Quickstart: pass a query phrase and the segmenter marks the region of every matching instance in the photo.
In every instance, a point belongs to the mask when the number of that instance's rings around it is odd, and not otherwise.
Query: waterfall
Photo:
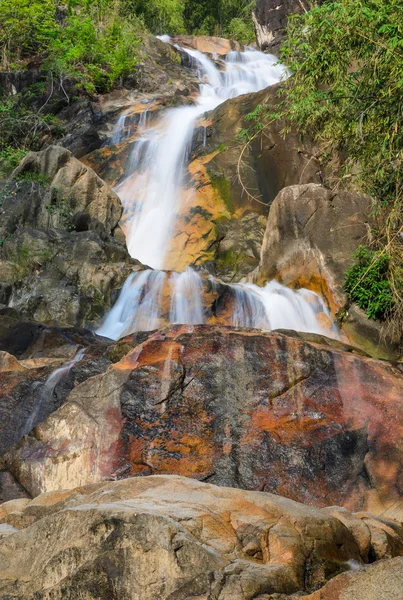
[[[220,72],[214,62],[199,51],[188,49],[181,49],[191,57],[192,63],[198,69],[200,80],[200,94],[196,105],[181,107],[166,111],[165,116],[157,125],[146,128],[142,136],[135,144],[129,162],[129,176],[114,189],[120,197],[124,208],[123,220],[129,253],[144,264],[155,269],[164,269],[166,255],[171,241],[177,213],[181,203],[183,178],[188,159],[195,122],[202,114],[215,108],[227,99],[246,93],[258,91],[282,79],[286,72],[283,66],[276,63],[276,58],[250,49],[247,53],[230,53],[230,57],[224,65],[224,73]]]
[[[118,144],[131,136],[134,131],[134,126],[139,131],[144,130],[147,124],[148,108],[139,114],[130,114],[130,109],[126,109],[119,117],[115,125],[112,138],[107,143],[107,145],[113,145]]]
[[[149,269],[130,275],[125,283],[118,300],[96,333],[111,339],[117,339],[138,331],[152,331],[170,323],[179,324],[204,324],[214,317],[220,319],[220,314],[214,314],[211,306],[206,300],[210,284],[216,300],[229,303],[231,314],[226,318],[224,306],[222,320],[227,325],[267,330],[280,329],[294,329],[298,331],[329,335],[329,331],[322,327],[318,319],[319,314],[325,315],[330,322],[329,312],[320,296],[307,290],[291,290],[273,280],[263,288],[251,284],[225,284],[212,277],[204,278],[198,273],[189,267],[182,273],[158,271]]]
[[[202,298],[203,296],[203,282],[201,277],[192,269],[189,266],[183,273],[173,273],[171,277],[171,289],[172,287],[171,297],[170,322],[181,324],[203,324],[205,321]]]
[[[205,55],[200,51],[189,49],[185,49],[186,53],[191,57],[191,61],[192,67],[198,71],[199,77],[201,79],[205,76],[207,77],[209,85],[218,90],[222,85],[222,81],[221,74],[216,67],[212,61]]]
[[[98,330],[97,334],[113,339],[118,339],[136,331],[150,331],[171,323],[186,324],[202,324],[210,322],[220,322],[228,325],[269,330],[281,328],[329,335],[329,331],[321,326],[319,315],[324,315],[330,321],[327,309],[319,296],[306,290],[292,291],[272,280],[264,289],[252,284],[225,284],[211,277],[206,279],[189,267],[181,273],[163,271],[181,201],[185,168],[189,160],[190,146],[196,120],[205,112],[213,109],[226,100],[244,94],[258,91],[288,76],[286,69],[278,63],[276,58],[248,48],[243,52],[230,52],[227,56],[221,72],[213,61],[199,51],[181,48],[188,54],[200,80],[200,94],[196,104],[168,110],[159,122],[148,127],[145,120],[140,123],[141,135],[134,145],[127,168],[127,176],[116,188],[124,208],[122,221],[130,254],[149,268],[129,276],[116,303]],[[116,128],[125,129],[124,113],[118,121]],[[167,42],[168,38],[160,37]]]

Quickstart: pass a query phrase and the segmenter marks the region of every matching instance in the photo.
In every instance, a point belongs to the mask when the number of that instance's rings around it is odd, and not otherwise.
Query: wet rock
[[[213,598],[220,600],[251,600],[258,597],[311,591],[323,586],[328,580],[349,569],[349,562],[360,565],[364,563],[354,532],[332,515],[274,495],[221,488],[179,477],[156,476],[87,486],[73,491],[43,495],[28,503],[3,508],[0,527],[9,529],[7,537],[0,540],[0,551],[4,566],[0,574],[0,590],[3,595],[43,599],[51,592],[53,598],[87,598],[130,600]],[[397,577],[401,558],[369,567],[367,574],[377,569]],[[338,576],[348,582],[359,573]]]
[[[104,479],[163,473],[175,473],[222,485],[274,492],[318,506],[337,504],[352,510],[369,510],[389,516],[401,515],[402,457],[399,442],[401,436],[403,376],[397,367],[355,353],[342,343],[313,335],[262,332],[230,328],[176,326],[164,332],[144,334],[139,345],[139,337],[130,336],[113,345],[114,362],[105,373],[93,376],[75,387],[66,399],[66,403],[7,454],[7,467],[29,492],[35,494],[60,488],[69,488]]]
[[[65,329],[52,329],[27,323],[11,326],[0,342],[0,347],[13,349],[19,358],[4,350],[0,352],[0,456],[38,424],[43,421],[65,401],[72,389],[80,383],[106,370],[111,363],[107,350],[110,344],[97,338],[88,331]],[[2,495],[6,493],[3,488],[13,485],[8,475],[3,475],[0,484]],[[77,353],[85,348],[81,356]]]

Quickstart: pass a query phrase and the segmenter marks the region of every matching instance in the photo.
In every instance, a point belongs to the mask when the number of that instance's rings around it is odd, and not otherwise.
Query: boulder
[[[350,510],[365,510],[390,516],[403,515],[401,502],[403,458],[400,441],[403,418],[403,375],[400,368],[359,354],[340,342],[311,334],[300,335],[292,332],[266,332],[211,326],[175,326],[165,331],[139,335],[124,338],[108,351],[113,364],[76,385],[69,393],[64,404],[6,454],[6,465],[18,481],[33,495],[61,488],[71,488],[96,481],[142,475],[174,473],[221,485],[273,492],[321,507],[331,504],[343,505]]]
[[[28,202],[29,196],[8,191],[5,207],[7,218],[3,221],[1,230],[10,236],[18,224],[40,228],[53,228],[80,231],[91,230],[113,234],[116,229],[123,210],[118,196],[98,177],[94,171],[75,158],[70,151],[59,146],[51,146],[40,152],[30,152],[12,174],[11,180],[40,181],[44,188],[42,195],[36,194],[36,203]],[[8,205],[12,200],[13,204],[12,210]]]
[[[279,192],[271,206],[261,251],[261,257],[256,280],[261,283],[275,279],[293,287],[306,287],[320,293],[327,301],[333,316],[345,303],[346,299],[343,287],[345,272],[354,262],[353,255],[360,243],[364,245],[368,238],[372,201],[369,196],[352,192],[342,191],[335,193],[321,185],[312,183],[286,187]]]
[[[204,53],[214,55],[219,57],[223,57],[232,51],[242,51],[243,47],[239,42],[214,36],[176,36],[171,39],[171,43],[175,45],[176,44],[182,47],[186,47],[194,49]]]
[[[296,13],[299,14],[310,9],[312,3],[307,0],[257,0],[255,9],[252,14],[254,24],[257,43],[261,50],[269,50],[274,53],[278,53],[282,42],[284,38],[285,30],[289,16]]]
[[[375,222],[372,214],[373,200],[365,194],[345,190],[333,191],[321,185],[311,183],[286,187],[280,191],[271,206],[262,245],[259,266],[251,278],[259,284],[275,279],[292,288],[306,288],[317,292],[325,299],[333,318],[342,314],[340,321],[345,339],[374,356],[381,358],[398,358],[398,342],[384,335],[381,323],[369,320],[358,307],[349,305],[343,286],[347,269],[355,262],[353,255],[360,244],[365,245],[370,239],[370,231]]]
[[[0,593],[3,597],[45,600],[45,598],[78,600],[84,597],[90,600],[188,600],[192,598],[226,600],[250,600],[258,598],[279,598],[278,594],[308,593],[322,587],[331,578],[365,562],[353,529],[330,514],[278,496],[217,487],[180,477],[153,476],[92,485],[69,492],[45,494],[30,502],[23,500],[3,505],[0,515],[0,554],[2,558],[0,577]],[[401,570],[401,559],[379,563],[378,569],[391,574],[393,581],[386,584],[386,590],[392,589]],[[400,545],[397,556],[403,552],[403,530],[395,524]],[[377,568],[377,564],[368,568],[367,574]]]
[[[128,275],[142,268],[140,264],[129,256],[125,247],[113,238],[104,240],[94,231],[71,232],[55,229],[34,229],[21,227],[4,243],[0,253],[0,273],[2,274],[0,286],[0,302],[18,312],[23,320],[31,319],[54,326],[95,326],[106,312],[114,303]]]
[[[32,319],[49,325],[70,326],[94,326],[112,305],[129,274],[142,268],[139,262],[131,259],[124,244],[124,235],[118,224],[122,211],[119,197],[88,167],[75,158],[65,148],[52,146],[41,152],[29,153],[2,188],[2,219],[0,225],[0,304],[18,312],[22,320]]]

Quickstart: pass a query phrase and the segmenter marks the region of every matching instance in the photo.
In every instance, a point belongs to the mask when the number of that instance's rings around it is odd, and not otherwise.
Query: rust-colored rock
[[[400,368],[355,353],[348,347],[319,336],[242,330],[209,326],[178,326],[151,335],[139,345],[133,337],[124,338],[113,347],[114,364],[104,373],[91,377],[73,389],[64,405],[7,455],[8,467],[27,490],[34,494],[62,487],[73,487],[106,478],[159,473],[175,473],[219,484],[274,492],[318,506],[338,504],[353,510],[365,510],[392,515],[403,514],[401,505],[403,456],[401,446],[403,415],[403,376]]]
[[[177,44],[183,47],[189,47],[204,53],[215,55],[222,57],[232,51],[242,51],[243,47],[240,43],[236,41],[214,36],[176,36],[171,39],[172,44]]]
[[[244,600],[278,598],[278,594],[308,593],[321,587],[334,577],[324,588],[326,600],[344,600],[345,596],[328,595],[325,590],[341,579],[352,581],[361,574],[336,575],[349,570],[351,566],[363,567],[367,561],[356,536],[358,517],[349,513],[345,523],[325,510],[317,510],[275,495],[222,488],[179,477],[154,476],[91,485],[71,491],[43,495],[30,502],[24,500],[7,504],[0,508],[0,555],[3,561],[0,576],[0,595],[5,598],[72,600],[154,600],[190,599]],[[381,561],[364,572],[370,576],[376,569],[392,577],[384,589],[397,589],[395,579],[401,572],[401,558],[388,561]],[[395,557],[403,553],[403,529],[396,523],[389,523],[395,530],[397,545],[388,547]],[[371,595],[372,600],[393,597]],[[312,598],[323,598],[316,592]]]

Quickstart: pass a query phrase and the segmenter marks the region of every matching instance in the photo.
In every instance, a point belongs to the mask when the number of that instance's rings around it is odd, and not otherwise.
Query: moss
[[[228,151],[228,146],[223,143],[219,145],[216,150],[220,153],[222,153],[226,151],[227,149]]]
[[[17,181],[29,181],[40,184],[44,187],[48,186],[50,182],[50,178],[47,174],[39,173],[32,171],[25,171],[20,173],[17,177]]]
[[[231,187],[229,181],[225,177],[221,175],[217,175],[209,170],[208,169],[208,174],[210,178],[211,184],[215,193],[223,202],[230,213],[232,213],[234,209],[232,200],[231,195]]]

